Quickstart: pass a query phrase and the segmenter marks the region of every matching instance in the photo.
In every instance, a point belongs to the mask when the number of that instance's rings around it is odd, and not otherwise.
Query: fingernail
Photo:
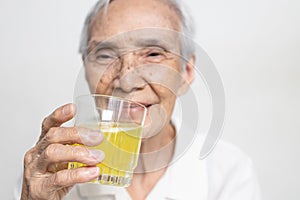
[[[103,135],[101,132],[90,130],[85,130],[79,129],[78,132],[82,141],[82,143],[89,146],[93,146],[98,144],[102,141],[104,136]]]
[[[71,105],[73,104],[69,104],[65,106],[64,105],[63,111],[62,109],[63,114],[67,116],[71,114],[73,106]]]
[[[89,149],[90,154],[90,158],[91,157],[99,162],[103,161],[104,157],[104,153],[102,151],[93,149]]]
[[[90,175],[95,175],[100,173],[100,169],[97,167],[92,167],[87,169],[89,170],[88,171]]]

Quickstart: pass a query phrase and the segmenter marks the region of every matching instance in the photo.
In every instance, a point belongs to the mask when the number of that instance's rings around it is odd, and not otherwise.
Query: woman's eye
[[[116,59],[117,59],[116,53],[115,52],[111,50],[103,49],[104,50],[100,50],[95,53],[94,57],[99,64],[108,64],[112,62]]]
[[[148,56],[153,57],[159,56],[162,55],[160,52],[152,52],[148,54]]]
[[[104,54],[100,54],[102,55],[98,55],[97,58],[98,59],[109,59],[113,57],[110,55]]]
[[[166,53],[163,49],[159,48],[148,48],[146,49],[145,50],[144,55],[143,57],[146,62],[158,63],[163,61],[166,57]]]

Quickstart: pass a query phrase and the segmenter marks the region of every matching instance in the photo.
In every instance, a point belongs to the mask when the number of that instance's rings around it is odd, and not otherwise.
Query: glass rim
[[[75,102],[80,98],[83,97],[89,97],[87,96],[94,97],[102,97],[116,99],[132,103],[136,104],[145,109],[146,113],[147,111],[147,107],[142,104],[138,102],[136,102],[132,100],[120,97],[108,95],[100,94],[83,94],[85,95],[80,95],[75,98],[76,101]]]

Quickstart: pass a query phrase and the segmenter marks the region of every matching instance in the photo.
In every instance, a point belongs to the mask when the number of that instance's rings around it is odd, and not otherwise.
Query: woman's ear
[[[83,53],[81,57],[83,65],[85,66],[86,62],[85,64],[86,59],[85,61],[86,57],[84,53]]]
[[[189,88],[195,77],[195,71],[194,67],[195,61],[195,55],[192,55],[190,59],[184,63],[184,68],[181,74],[182,78],[182,81],[181,86],[178,91],[178,96],[182,95],[187,92]]]
[[[185,63],[185,72],[184,70],[183,75],[187,83],[190,84],[192,83],[195,77],[194,65],[195,63],[195,55],[192,55],[190,59]]]

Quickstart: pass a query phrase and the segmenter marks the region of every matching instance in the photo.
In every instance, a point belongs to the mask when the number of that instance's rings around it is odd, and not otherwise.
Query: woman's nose
[[[133,52],[130,52],[120,57],[120,64],[121,64],[118,78],[116,81],[116,89],[121,90],[126,93],[129,93],[135,90],[141,89],[145,86],[145,82],[142,77],[142,76],[139,72],[138,68],[140,64],[138,63],[138,59],[137,55]]]

